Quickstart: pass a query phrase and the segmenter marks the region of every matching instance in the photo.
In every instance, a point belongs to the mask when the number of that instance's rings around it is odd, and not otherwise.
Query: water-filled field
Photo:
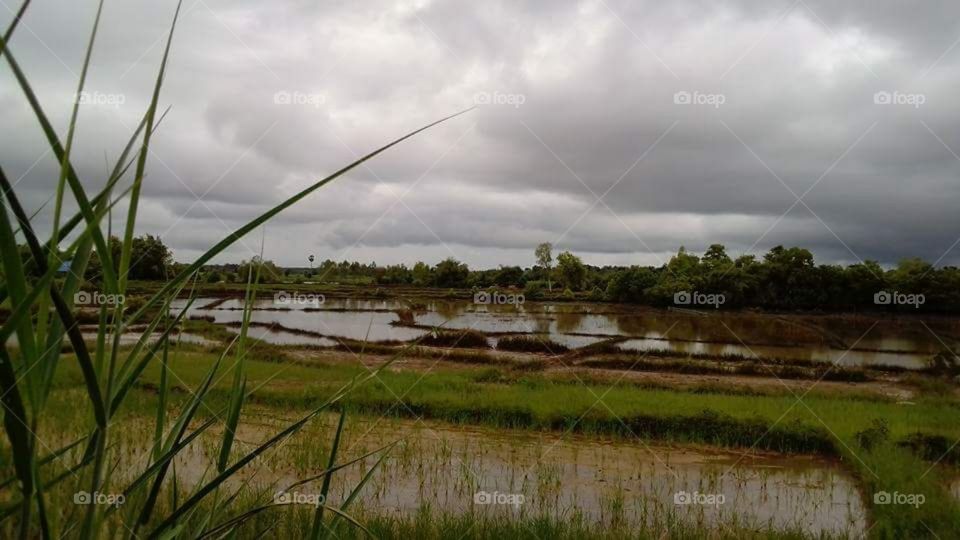
[[[333,346],[338,338],[375,341],[406,341],[418,338],[434,327],[455,330],[476,330],[487,335],[492,346],[500,336],[520,334],[536,335],[573,349],[613,338],[625,339],[617,346],[624,351],[668,351],[681,355],[736,356],[824,362],[845,366],[894,366],[910,369],[924,368],[933,354],[955,345],[960,323],[953,319],[909,319],[862,321],[853,317],[814,316],[711,312],[696,313],[585,303],[528,303],[521,305],[488,305],[462,301],[427,301],[347,299],[334,298],[299,302],[266,298],[255,301],[251,322],[274,327],[258,329],[252,334],[271,343]],[[237,325],[242,319],[241,299],[202,298],[195,300],[187,316],[212,318],[216,324]],[[407,311],[412,318],[401,323],[399,311]],[[176,312],[187,303],[181,298],[172,307]]]

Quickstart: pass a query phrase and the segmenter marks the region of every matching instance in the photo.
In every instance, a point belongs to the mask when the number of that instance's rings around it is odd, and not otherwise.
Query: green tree
[[[274,283],[282,281],[282,272],[272,261],[266,260],[262,260],[259,256],[255,256],[249,261],[243,261],[239,266],[237,272],[240,282],[245,283],[249,282],[253,278],[250,276],[257,276],[259,266],[259,283]]]
[[[586,277],[586,269],[580,258],[567,251],[560,253],[557,257],[557,267],[560,280],[564,287],[573,291],[580,290],[583,286],[584,281]]]
[[[606,292],[606,298],[614,302],[633,303],[640,303],[646,300],[645,292],[657,283],[658,275],[653,269],[646,267],[633,266],[628,269],[616,273],[609,281]]]
[[[467,286],[467,281],[469,274],[469,270],[466,264],[462,263],[451,257],[439,262],[435,268],[434,275],[435,285],[439,287],[450,288],[462,288]]]
[[[499,270],[495,273],[494,281],[497,285],[502,287],[513,286],[523,286],[523,270],[518,266],[501,266]]]
[[[432,277],[432,271],[429,265],[423,262],[417,262],[412,269],[412,279],[414,285],[423,286],[427,286],[432,285],[433,280]]]
[[[131,255],[128,278],[132,280],[162,280],[168,277],[173,261],[171,252],[159,236],[144,235],[138,237],[134,237],[131,246]],[[99,281],[102,273],[102,267],[98,254],[94,250],[85,272],[85,278],[92,281]],[[115,264],[119,264],[121,252],[121,242],[116,236],[110,236],[108,246]]]
[[[548,286],[548,290],[552,290],[552,284],[550,278],[553,260],[552,255],[552,243],[540,243],[535,250],[535,254],[537,265],[543,268],[547,278]]]

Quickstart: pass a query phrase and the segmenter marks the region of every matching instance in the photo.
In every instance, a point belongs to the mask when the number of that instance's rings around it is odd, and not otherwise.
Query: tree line
[[[843,311],[890,309],[903,311],[960,312],[960,269],[951,266],[937,268],[918,258],[903,259],[894,268],[884,268],[872,260],[846,266],[816,263],[811,252],[805,248],[776,246],[760,257],[748,254],[731,259],[723,245],[713,244],[700,256],[682,248],[661,266],[593,266],[566,250],[554,256],[551,244],[539,244],[534,253],[536,263],[528,267],[504,266],[495,269],[473,270],[464,263],[450,257],[434,265],[419,261],[412,266],[325,260],[313,268],[283,268],[267,260],[252,259],[236,264],[208,266],[200,278],[207,283],[244,283],[256,276],[264,283],[301,282],[371,285],[401,285],[455,289],[513,288],[522,291],[527,299],[564,297],[658,306],[675,305],[676,295],[683,292],[723,295],[723,308],[759,308],[769,310],[820,310]],[[179,269],[161,239],[147,234],[134,240],[130,279],[161,280]],[[96,281],[101,270],[95,253],[87,271],[87,278]],[[110,238],[110,248],[119,250],[118,239]]]

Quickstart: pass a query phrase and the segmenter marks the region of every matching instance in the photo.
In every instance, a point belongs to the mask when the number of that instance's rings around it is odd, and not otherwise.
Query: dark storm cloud
[[[479,102],[480,108],[391,150],[278,217],[266,230],[267,254],[282,263],[299,264],[307,250],[322,258],[361,257],[383,263],[456,256],[476,266],[530,262],[533,245],[548,240],[598,263],[660,263],[681,245],[697,251],[717,241],[739,254],[781,244],[809,246],[822,262],[877,259],[888,264],[911,254],[956,265],[960,251],[944,254],[960,236],[955,201],[960,197],[956,89],[960,82],[960,5],[928,1],[905,10],[902,2],[755,1],[413,2],[236,2],[186,0],[161,101],[172,108],[156,136],[148,165],[140,230],[162,235],[184,261],[226,233],[305,186],[401,133]],[[75,162],[90,188],[101,185],[107,161],[114,158],[147,105],[173,2],[108,2],[86,90],[100,97],[122,96],[122,103],[82,105]],[[33,5],[11,45],[55,124],[65,130],[87,34],[95,2],[52,2]],[[0,81],[2,164],[34,209],[53,193],[57,169],[6,66]],[[246,258],[259,249],[260,234],[245,237],[224,259]],[[684,94],[706,103],[677,104]]]

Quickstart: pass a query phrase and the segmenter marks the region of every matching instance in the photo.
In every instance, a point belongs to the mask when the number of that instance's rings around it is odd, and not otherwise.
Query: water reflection
[[[493,335],[541,333],[558,342],[591,344],[607,336],[632,338],[622,346],[630,350],[666,349],[683,354],[735,355],[831,362],[847,365],[890,365],[914,369],[923,367],[928,357],[943,349],[943,342],[955,347],[960,324],[954,319],[940,318],[925,320],[907,318],[875,320],[846,316],[775,315],[753,313],[711,312],[701,314],[598,304],[547,304],[532,302],[521,305],[478,305],[468,301],[445,300],[345,299],[328,297],[323,304],[289,305],[267,297],[256,300],[253,321],[261,323],[277,323],[289,329],[302,329],[332,337],[375,340],[408,340],[421,336],[427,327],[440,326],[451,329],[473,329]],[[213,316],[216,323],[234,323],[242,319],[242,300],[232,298],[202,309],[216,299],[200,299],[192,306],[190,315]],[[413,310],[415,326],[398,326],[396,310]],[[290,336],[268,334],[264,339],[290,343]],[[183,308],[186,300],[178,299],[173,306],[174,311]],[[591,340],[574,340],[570,336],[590,336]],[[848,351],[848,344],[855,344],[857,348]]]

